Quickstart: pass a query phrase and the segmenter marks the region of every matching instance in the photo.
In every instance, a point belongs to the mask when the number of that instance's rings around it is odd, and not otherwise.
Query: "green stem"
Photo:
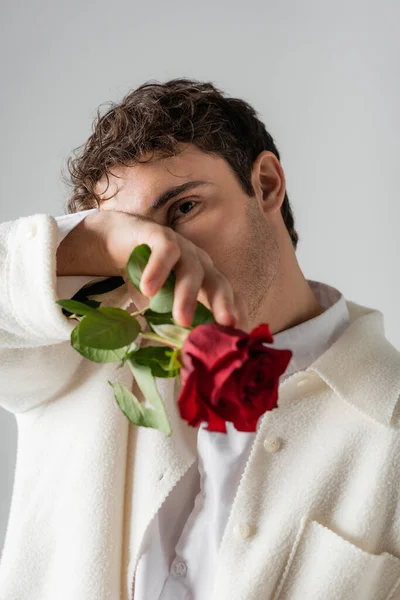
[[[143,313],[150,308],[150,303],[149,305],[138,311],[132,313],[128,313],[132,316],[135,317],[142,314]]]

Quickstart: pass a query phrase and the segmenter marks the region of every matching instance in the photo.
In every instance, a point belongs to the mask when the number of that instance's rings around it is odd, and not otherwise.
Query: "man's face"
[[[100,210],[116,210],[147,217],[164,226],[169,227],[207,252],[218,269],[225,274],[236,292],[242,295],[247,307],[250,321],[257,321],[257,315],[278,269],[279,263],[279,251],[273,230],[257,197],[248,197],[224,159],[206,154],[193,145],[188,145],[180,154],[169,158],[154,160],[129,167],[116,167],[110,170],[122,178],[110,177],[110,185],[106,192],[106,179],[99,181],[95,191],[102,197],[107,197],[118,190],[114,197],[101,203]],[[151,209],[152,204],[169,189],[194,181],[203,183],[181,191],[162,206],[155,210]],[[200,299],[209,307],[205,299]]]

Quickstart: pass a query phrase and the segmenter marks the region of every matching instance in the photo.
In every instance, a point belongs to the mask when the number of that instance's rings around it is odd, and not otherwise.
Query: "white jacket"
[[[204,430],[205,422],[199,427],[196,440],[196,460],[181,478],[158,509],[148,526],[141,544],[140,555],[134,571],[127,572],[129,587],[135,600],[209,600],[214,586],[219,550],[229,515],[245,465],[249,457],[257,432],[239,432],[228,421],[226,434]],[[345,298],[341,292],[328,284],[307,279],[308,283],[323,310],[322,314],[284,330],[274,335],[273,348],[291,348],[292,357],[279,383],[296,371],[305,369],[329,348],[349,324],[349,316]],[[82,285],[92,281],[92,276],[57,277],[57,294],[63,298],[72,297]],[[89,214],[99,209],[93,209],[55,217],[59,229],[58,243]],[[272,437],[265,449],[276,450],[280,440]]]
[[[157,380],[174,433],[170,439],[159,431],[131,426],[116,404],[106,379],[134,385],[129,371],[112,364],[98,365],[83,358],[70,347],[69,335],[76,323],[67,320],[55,302],[55,253],[57,227],[53,216],[36,215],[0,225],[0,404],[15,414],[18,426],[18,451],[11,511],[0,570],[0,600],[128,600],[129,592],[128,572],[134,572],[146,527],[165,498],[195,460],[197,430],[185,425],[176,410],[177,385],[175,379]],[[399,495],[400,439],[399,431],[400,353],[385,338],[382,312],[348,301],[350,324],[337,341],[305,371],[297,372],[283,382],[279,390],[279,407],[263,416],[228,519],[216,568],[216,583],[211,600],[394,600],[400,598],[400,500]],[[124,286],[111,293],[109,303],[126,309],[130,301]],[[279,451],[271,454],[269,440],[278,437],[282,442]]]

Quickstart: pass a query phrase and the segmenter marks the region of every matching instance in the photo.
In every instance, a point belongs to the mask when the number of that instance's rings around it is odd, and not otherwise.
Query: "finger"
[[[140,287],[143,294],[149,297],[154,296],[164,284],[170,272],[175,266],[181,255],[181,250],[178,244],[172,240],[165,237],[164,232],[157,232],[151,234],[145,243],[149,245],[151,249],[151,254],[148,262],[144,270],[141,278]]]
[[[174,292],[173,319],[180,325],[187,328],[191,325],[197,304],[197,298],[204,279],[204,270],[195,252],[189,252],[184,252],[181,259],[177,264],[174,270],[176,278]]]
[[[205,292],[212,312],[217,322],[222,325],[229,326],[235,326],[236,322],[236,310],[233,290],[231,285],[225,276],[213,265],[203,263],[205,274],[203,284],[203,288]]]

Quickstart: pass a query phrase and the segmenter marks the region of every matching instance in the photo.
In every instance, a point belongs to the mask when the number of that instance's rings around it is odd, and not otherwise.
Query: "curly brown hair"
[[[149,81],[127,94],[119,104],[112,102],[108,111],[102,115],[99,107],[92,128],[93,132],[84,144],[73,151],[74,155],[68,158],[67,163],[69,174],[65,180],[68,186],[72,186],[73,191],[65,206],[68,213],[99,207],[100,198],[93,188],[104,175],[107,180],[107,191],[112,167],[120,165],[131,166],[140,162],[143,155],[151,152],[151,160],[156,152],[157,157],[175,156],[178,152],[178,143],[192,143],[206,153],[224,158],[227,162],[244,190],[250,196],[254,196],[251,178],[252,165],[262,151],[271,151],[280,161],[280,156],[272,137],[258,117],[258,113],[244,100],[228,97],[212,83],[180,78],[165,82]],[[294,216],[286,192],[281,209],[282,217],[296,251],[298,235],[294,227]]]

